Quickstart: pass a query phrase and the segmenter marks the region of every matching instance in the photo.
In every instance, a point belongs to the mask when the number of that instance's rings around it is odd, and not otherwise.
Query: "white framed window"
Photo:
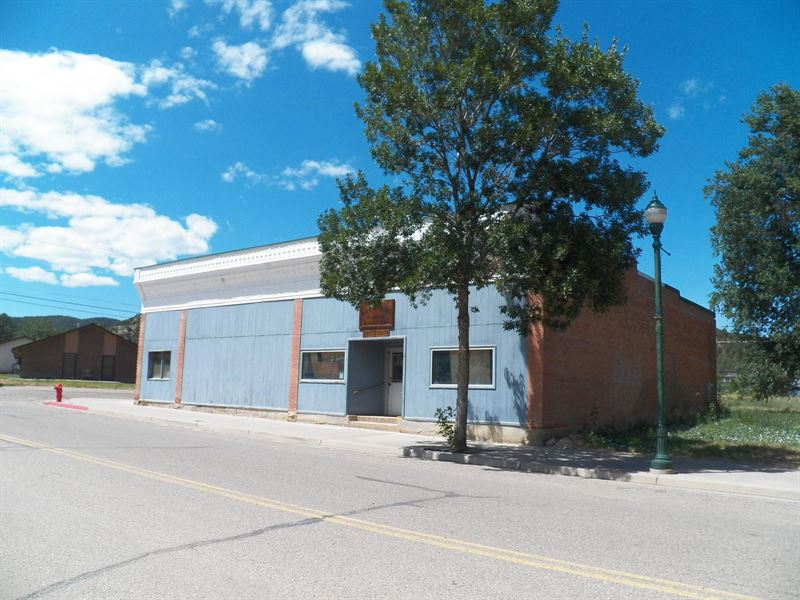
[[[170,376],[170,369],[171,351],[152,351],[148,353],[148,379],[161,380],[169,380]]]
[[[345,360],[345,351],[342,349],[322,349],[320,350],[305,350],[301,351],[301,372],[300,381],[313,382],[344,382]]]
[[[455,388],[457,384],[457,372],[458,352],[457,348],[449,347],[442,348],[431,348],[430,375],[430,388]],[[469,389],[495,389],[495,347],[481,346],[478,347],[470,347],[470,376]]]

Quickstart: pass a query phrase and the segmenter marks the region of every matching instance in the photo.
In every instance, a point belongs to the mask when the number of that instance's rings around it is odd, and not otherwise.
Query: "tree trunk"
[[[469,289],[468,284],[462,284],[458,290],[457,302],[458,312],[458,343],[457,390],[456,415],[454,437],[452,449],[457,452],[461,452],[467,449],[467,421],[470,353],[469,334],[470,317],[469,310]]]

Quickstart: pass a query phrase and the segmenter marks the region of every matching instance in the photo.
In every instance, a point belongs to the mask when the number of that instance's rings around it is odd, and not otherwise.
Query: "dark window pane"
[[[391,377],[390,381],[394,383],[402,382],[403,378],[403,353],[391,353]]]
[[[482,349],[478,350],[472,350],[470,354],[470,385],[493,385],[493,377],[492,373],[493,367],[493,351],[489,349]]]
[[[432,354],[432,384],[437,385],[455,385],[457,382],[456,378],[457,368],[457,352],[448,350],[435,350]]]
[[[313,351],[313,352],[302,352],[301,379],[308,380],[328,380],[339,381],[344,379],[344,351]]]
[[[167,351],[157,351],[149,353],[148,366],[148,379],[169,379],[170,375],[170,358],[171,352]]]
[[[457,350],[432,350],[432,376],[431,381],[432,385],[457,385],[457,372],[458,354]],[[492,386],[493,382],[493,349],[471,349],[470,356],[470,385]]]

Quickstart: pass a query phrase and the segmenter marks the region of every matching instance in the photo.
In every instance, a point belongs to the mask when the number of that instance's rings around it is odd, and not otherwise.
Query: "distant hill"
[[[107,328],[109,328],[114,333],[134,343],[138,344],[140,321],[140,315],[137,315],[125,321],[119,321],[115,324]]]
[[[88,324],[95,324],[107,329],[120,336],[138,344],[139,320],[139,314],[125,321],[107,317],[94,317],[83,319],[62,315],[46,315],[42,316],[10,317],[16,336],[26,335],[35,339],[45,337],[78,328]]]
[[[40,320],[45,320],[55,329],[57,333],[70,330],[88,324],[93,323],[105,328],[108,328],[118,323],[120,320],[106,317],[95,317],[84,319],[80,319],[75,317],[60,315],[46,315],[44,316],[11,317],[17,331],[23,330],[26,326],[32,322]]]

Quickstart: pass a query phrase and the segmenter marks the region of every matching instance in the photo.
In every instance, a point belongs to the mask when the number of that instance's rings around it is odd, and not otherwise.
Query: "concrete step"
[[[348,425],[352,427],[375,430],[390,431],[400,431],[400,417],[388,416],[358,415],[348,415]]]

